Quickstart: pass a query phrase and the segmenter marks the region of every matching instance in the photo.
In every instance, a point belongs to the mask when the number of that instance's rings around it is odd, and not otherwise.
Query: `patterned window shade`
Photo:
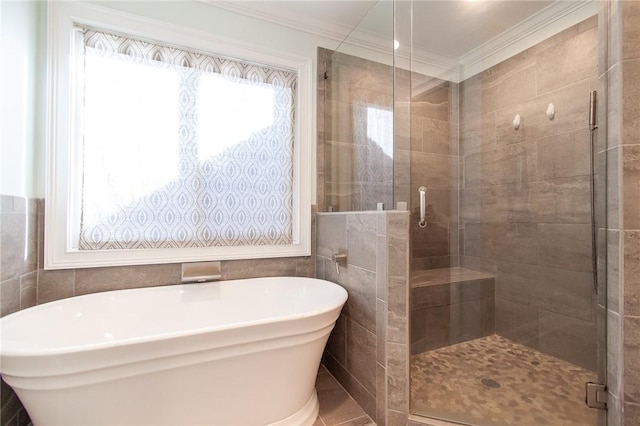
[[[83,76],[81,148],[78,157],[82,161],[83,179],[78,198],[81,209],[78,246],[80,250],[129,249],[293,244],[293,162],[296,73],[289,71],[159,44],[81,27],[85,56],[79,61],[79,75]]]

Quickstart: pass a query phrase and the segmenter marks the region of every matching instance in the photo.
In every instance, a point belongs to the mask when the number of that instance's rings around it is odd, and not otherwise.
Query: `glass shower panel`
[[[324,68],[326,72],[324,76],[325,113],[324,118],[324,154],[325,158],[324,183],[324,211],[352,211],[375,210],[382,206],[385,210],[393,207],[393,82],[393,2],[381,1],[376,3],[358,25],[336,50],[325,55]]]
[[[411,27],[410,67],[396,71],[396,88],[399,75],[409,75],[408,91],[403,92],[404,110],[396,109],[396,123],[406,113],[408,143],[403,145],[409,158],[409,197],[411,214],[410,361],[411,412],[416,415],[469,424],[503,426],[518,425],[598,425],[598,411],[585,406],[584,383],[598,381],[599,365],[604,365],[603,305],[604,282],[596,286],[592,247],[593,223],[591,188],[595,179],[590,160],[589,98],[597,88],[598,52],[597,4],[592,2],[508,1],[414,1],[410,14],[396,15],[396,24]],[[566,13],[563,27],[544,33],[534,31],[530,25]],[[426,187],[426,226],[420,226],[419,187]]]

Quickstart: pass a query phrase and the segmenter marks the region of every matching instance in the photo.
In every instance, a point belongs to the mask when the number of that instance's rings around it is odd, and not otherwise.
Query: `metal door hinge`
[[[588,407],[593,408],[607,410],[608,392],[605,385],[603,384],[591,382],[586,382],[586,397],[585,401]]]

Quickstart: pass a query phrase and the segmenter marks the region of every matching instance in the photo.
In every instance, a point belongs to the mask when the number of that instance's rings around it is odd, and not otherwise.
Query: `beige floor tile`
[[[329,372],[321,368],[316,381],[316,389],[318,396],[320,406],[318,419],[313,426],[356,426],[375,425],[360,406],[352,398]]]

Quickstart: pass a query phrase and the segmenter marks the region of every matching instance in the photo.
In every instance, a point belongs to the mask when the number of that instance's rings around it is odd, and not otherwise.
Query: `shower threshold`
[[[496,335],[480,338],[411,356],[411,414],[475,425],[490,426],[585,426],[597,424],[597,410],[588,408],[584,402],[584,382],[596,380],[596,373],[545,354]]]

